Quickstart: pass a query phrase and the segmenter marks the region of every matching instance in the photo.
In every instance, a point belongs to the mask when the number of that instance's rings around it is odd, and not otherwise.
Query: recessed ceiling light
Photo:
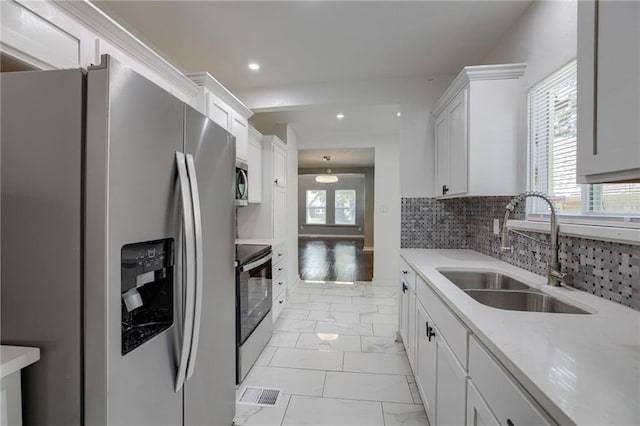
[[[400,117],[401,116],[401,112],[397,112],[397,117]]]
[[[248,64],[249,69],[256,71],[260,69],[260,65],[254,62],[252,62]]]
[[[336,116],[337,119],[342,119],[344,118],[344,114],[342,113],[338,113]]]

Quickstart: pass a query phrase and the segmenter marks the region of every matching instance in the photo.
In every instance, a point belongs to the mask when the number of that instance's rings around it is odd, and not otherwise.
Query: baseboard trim
[[[299,234],[298,237],[301,238],[334,238],[339,239],[337,238],[344,239],[364,239],[364,235],[347,235],[327,234]]]

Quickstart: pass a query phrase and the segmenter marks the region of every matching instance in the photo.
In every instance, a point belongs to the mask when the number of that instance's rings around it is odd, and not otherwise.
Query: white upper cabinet
[[[214,78],[208,72],[197,73],[189,74],[189,76],[198,86],[202,87],[204,95],[204,113],[215,122],[227,130],[235,136],[236,140],[236,158],[248,162],[248,147],[249,131],[248,120],[254,113],[248,108]]]
[[[101,63],[101,55],[109,54],[125,65],[190,105],[196,107],[200,88],[181,72],[167,61],[89,2],[83,1],[62,2],[44,1],[0,1],[1,43],[0,51],[38,69],[86,68]]]
[[[432,113],[435,118],[436,174],[435,195],[441,198],[464,196],[510,195],[519,192],[518,183],[517,114],[519,102],[519,78],[524,74],[525,64],[505,64],[503,65],[469,66],[463,69],[436,104]]]
[[[251,126],[249,126],[248,135],[248,180],[249,178],[248,199],[248,203],[261,203],[262,199],[262,147],[261,143],[262,137],[261,133]]]
[[[618,2],[585,0],[578,2],[578,48],[577,52],[578,108],[577,176],[580,183],[600,183],[630,181],[640,181],[640,2]]]
[[[275,142],[272,146],[273,169],[274,185],[278,187],[286,187],[287,175],[287,156],[286,147],[281,144],[275,144]]]

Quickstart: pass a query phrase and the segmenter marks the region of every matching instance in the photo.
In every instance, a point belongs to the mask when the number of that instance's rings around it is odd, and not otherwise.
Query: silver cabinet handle
[[[192,338],[186,376],[187,381],[194,373],[198,347],[202,312],[203,289],[204,289],[203,281],[204,277],[203,270],[204,261],[203,244],[203,237],[201,211],[195,164],[192,154],[186,153],[186,161],[187,171],[190,185],[191,195],[193,206],[194,232],[195,238],[195,280],[194,321]]]
[[[176,152],[176,162],[181,194],[183,226],[184,228],[185,264],[183,277],[184,295],[184,309],[182,321],[182,338],[178,369],[176,378],[175,391],[178,392],[182,387],[186,379],[186,373],[193,332],[193,321],[194,311],[193,309],[195,288],[195,271],[192,265],[195,261],[194,223],[193,218],[193,208],[189,186],[184,153]]]
[[[272,253],[269,253],[268,255],[261,258],[249,264],[242,266],[241,270],[242,272],[246,272],[264,264],[271,259],[272,259]]]

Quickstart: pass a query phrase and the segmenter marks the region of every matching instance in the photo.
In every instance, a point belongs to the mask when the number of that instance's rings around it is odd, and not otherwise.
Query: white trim
[[[364,241],[364,235],[351,235],[339,234],[341,235],[335,234],[298,234],[299,239],[300,238],[329,238],[352,239],[363,239]]]
[[[182,72],[139,39],[87,0],[79,1],[69,1],[55,0],[55,4],[82,23],[86,25],[107,41],[160,75],[176,88],[191,98],[195,98],[200,92],[201,88]]]
[[[436,117],[441,113],[448,104],[450,100],[454,97],[471,81],[509,79],[517,79],[524,75],[526,63],[517,63],[513,64],[484,65],[476,66],[470,66],[464,67],[437,102],[432,112],[432,116]]]
[[[219,82],[210,74],[207,72],[188,73],[187,75],[194,83],[201,87],[207,88],[209,90],[227,104],[245,119],[248,119],[255,113],[250,109],[232,93]]]
[[[602,241],[607,241],[635,245],[640,245],[640,229],[634,228],[625,228],[610,226],[596,226],[590,225],[561,223],[559,226],[559,234],[567,236],[597,240]],[[508,220],[507,223],[508,228],[545,233],[550,233],[550,227],[548,222],[524,220]]]

